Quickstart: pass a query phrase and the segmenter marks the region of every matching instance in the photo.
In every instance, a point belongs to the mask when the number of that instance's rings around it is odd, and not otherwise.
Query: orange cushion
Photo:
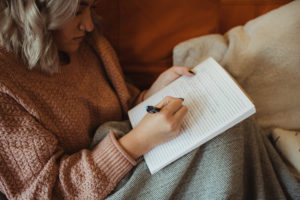
[[[119,56],[121,64],[125,72],[140,88],[147,88],[161,72],[172,65],[172,50],[174,46],[180,42],[190,38],[206,34],[218,32],[219,0],[152,0],[148,1],[144,0],[133,0],[129,1],[111,0],[101,0],[97,5],[96,11],[104,20],[104,32],[115,48]]]

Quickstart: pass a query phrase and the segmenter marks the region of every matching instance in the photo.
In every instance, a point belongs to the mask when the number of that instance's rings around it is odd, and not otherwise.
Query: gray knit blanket
[[[138,161],[138,165],[131,170],[121,181],[115,189],[106,199],[139,199],[143,200],[178,199],[198,200],[241,199],[300,199],[300,181],[291,172],[274,148],[270,140],[263,131],[257,124],[255,118],[250,118],[230,129],[169,165],[153,175],[150,174],[144,161],[142,158]],[[131,129],[128,120],[123,122],[109,122],[99,127],[95,135],[93,143],[97,144],[112,128],[120,137]]]

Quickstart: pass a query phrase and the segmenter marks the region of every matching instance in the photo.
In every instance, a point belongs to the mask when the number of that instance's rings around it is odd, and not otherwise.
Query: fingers
[[[183,106],[182,101],[183,103],[183,98],[176,98],[167,96],[158,104],[155,106],[161,108],[161,113],[168,115],[173,115]]]
[[[172,101],[172,99],[176,99],[173,97],[168,96],[166,97],[157,104],[156,107],[163,108],[164,107]]]
[[[164,116],[165,116],[168,122],[170,130],[172,130],[175,135],[178,135],[180,132],[180,128],[182,123],[185,116],[188,111],[188,108],[184,105],[182,104],[183,100],[179,98],[176,98],[168,97],[169,100],[172,100],[164,107],[163,107],[160,113]]]
[[[191,68],[184,66],[173,66],[173,67],[169,69],[172,70],[177,74],[180,75],[192,76],[195,75],[195,71],[194,73]]]
[[[188,108],[187,107],[183,105],[174,115],[174,116],[175,121],[179,122],[180,125],[184,117],[188,111]]]
[[[161,112],[166,114],[167,115],[173,115],[183,106],[182,102],[183,102],[182,100],[178,98],[175,98],[171,100],[161,111]]]
[[[156,117],[156,118],[161,125],[160,127],[162,127],[165,129],[169,136],[167,136],[171,138],[175,137],[180,134],[180,128],[184,118],[188,110],[186,106],[182,104],[184,103],[182,98],[178,98],[167,96],[158,104],[155,106],[161,108],[160,112],[151,116]]]

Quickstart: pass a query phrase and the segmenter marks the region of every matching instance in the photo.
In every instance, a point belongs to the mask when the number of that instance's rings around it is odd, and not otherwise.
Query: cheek
[[[76,30],[75,30],[74,26],[68,25],[63,28],[64,29],[57,30],[53,32],[53,38],[55,43],[59,50],[68,51],[73,45],[74,47],[74,43],[73,39],[75,35],[74,35]]]
[[[60,46],[69,42],[72,38],[72,32],[68,30],[59,30],[55,32],[53,36],[54,36],[54,40],[58,46]]]

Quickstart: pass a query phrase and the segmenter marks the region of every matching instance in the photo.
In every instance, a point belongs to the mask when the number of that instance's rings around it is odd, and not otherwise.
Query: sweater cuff
[[[136,165],[136,161],[122,148],[116,139],[115,135],[114,135],[113,131],[110,131],[110,133],[94,148],[92,152],[92,156],[94,160],[97,165],[110,180],[116,182],[116,183],[120,181],[122,177],[126,175],[132,168],[132,167]]]

